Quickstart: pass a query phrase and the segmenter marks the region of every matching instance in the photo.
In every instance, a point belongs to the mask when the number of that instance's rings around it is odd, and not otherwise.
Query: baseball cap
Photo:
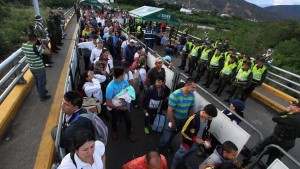
[[[155,63],[159,62],[163,62],[163,59],[160,57],[159,57],[155,59]]]
[[[136,41],[132,39],[128,42],[132,43],[136,43]]]
[[[234,106],[236,111],[243,111],[245,109],[245,105],[243,101],[242,103],[242,101],[238,99],[234,99],[230,98],[229,101],[232,105],[233,103],[233,107]]]
[[[168,62],[171,62],[171,57],[168,55],[162,58]]]
[[[36,21],[38,21],[42,20],[42,17],[40,15],[36,15],[35,18]]]
[[[120,39],[123,41],[127,40],[125,39],[127,38],[123,35],[119,37],[121,38]]]

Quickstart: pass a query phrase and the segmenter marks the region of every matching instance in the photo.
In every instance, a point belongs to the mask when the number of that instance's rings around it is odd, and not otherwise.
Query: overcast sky
[[[255,4],[262,7],[277,5],[300,5],[300,0],[245,0],[251,3]]]

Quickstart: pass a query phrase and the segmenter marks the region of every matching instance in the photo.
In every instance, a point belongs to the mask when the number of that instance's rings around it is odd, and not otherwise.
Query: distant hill
[[[287,17],[286,16],[267,10],[256,5],[255,5],[243,0],[184,0],[186,1],[178,0],[157,0],[155,1],[170,3],[182,4],[185,8],[193,8],[203,10],[212,11],[216,11],[216,10],[220,13],[224,14],[228,14],[232,16],[239,16],[247,19],[266,20],[276,21],[285,19]]]
[[[281,5],[277,6],[273,6],[265,7],[264,9],[271,11],[271,12],[286,16],[286,17],[300,21],[300,5]]]

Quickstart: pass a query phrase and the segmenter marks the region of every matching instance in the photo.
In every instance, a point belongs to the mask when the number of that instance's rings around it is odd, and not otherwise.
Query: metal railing
[[[28,69],[29,67],[27,63],[26,65],[26,59],[23,54],[23,53],[20,47],[18,50],[11,55],[0,64],[0,72],[7,72],[1,77],[0,82],[0,89],[4,91],[0,94],[0,104],[4,101],[9,94],[17,84],[25,84],[26,82],[23,77],[23,76]],[[67,21],[70,17],[74,12],[74,8],[72,6],[64,15]],[[8,83],[10,83],[6,86],[4,86]]]
[[[300,97],[300,75],[299,75],[272,65],[270,64],[266,65],[269,67],[267,76],[268,84],[269,85],[280,90],[286,90],[283,92],[286,92],[295,97]],[[182,34],[183,36],[183,32],[179,31],[173,34],[175,35],[174,39],[174,43],[176,39],[178,39]],[[187,37],[189,37],[195,40],[197,40],[202,39],[188,34]]]
[[[299,166],[296,168],[300,168],[300,164],[299,161],[298,161],[293,157],[289,154],[283,149],[279,146],[277,145],[271,144],[266,147],[264,149],[260,154],[256,160],[251,164],[250,165],[248,168],[249,169],[254,169],[255,167],[263,157],[264,156],[265,156],[270,148],[274,148],[279,150],[280,152],[284,154],[285,158],[286,157],[296,165]]]

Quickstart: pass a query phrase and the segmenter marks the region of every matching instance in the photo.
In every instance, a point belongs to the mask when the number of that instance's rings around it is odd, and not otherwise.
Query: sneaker
[[[146,134],[149,134],[149,130],[147,126],[146,128],[145,126],[144,131]]]
[[[39,100],[42,101],[42,102],[51,98],[51,96],[49,95],[48,95],[44,96],[44,97]]]
[[[129,140],[134,143],[136,142],[136,139],[131,135],[133,134],[131,134],[127,136],[128,140]]]
[[[135,109],[139,109],[139,106],[137,105],[134,106]]]

